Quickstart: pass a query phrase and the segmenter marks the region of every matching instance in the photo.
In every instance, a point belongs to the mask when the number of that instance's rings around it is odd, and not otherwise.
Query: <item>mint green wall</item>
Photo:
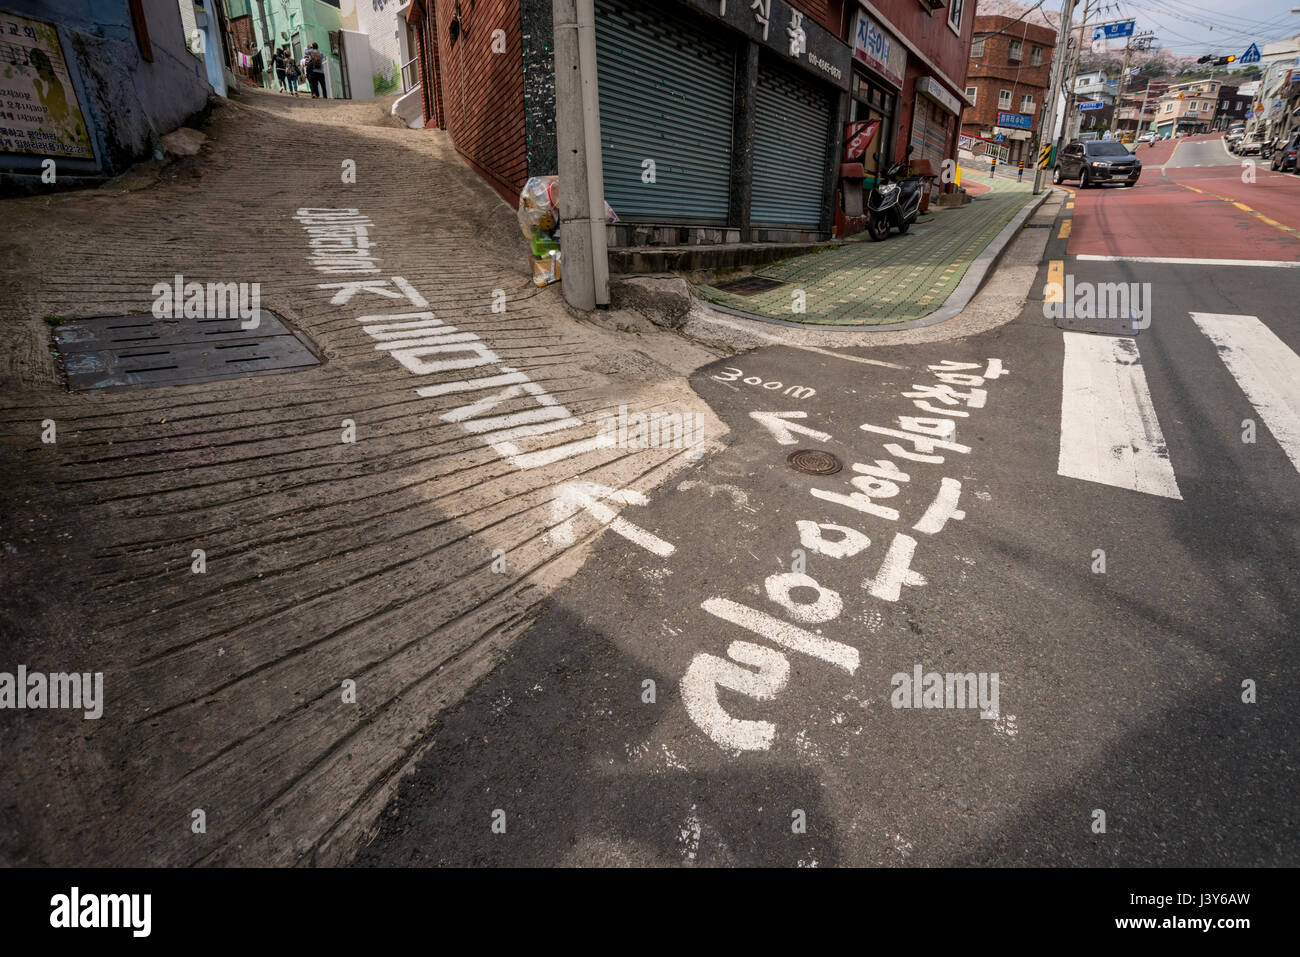
[[[292,44],[295,30],[300,32],[299,56],[314,41],[327,56],[331,90],[337,96],[341,91],[341,74],[338,61],[330,52],[329,34],[342,28],[342,20],[339,8],[314,0],[263,0],[267,26],[271,35],[270,42],[275,49],[288,43]],[[257,0],[244,0],[249,6],[259,45],[268,42],[263,32]],[[273,68],[263,74],[266,88],[277,88]]]

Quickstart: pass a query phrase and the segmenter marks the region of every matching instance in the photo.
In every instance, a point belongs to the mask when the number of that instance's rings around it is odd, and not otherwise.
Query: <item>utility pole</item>
[[[1060,25],[1058,29],[1057,43],[1054,51],[1046,115],[1039,135],[1039,149],[1046,143],[1052,143],[1054,147],[1060,145],[1054,141],[1053,133],[1055,126],[1057,104],[1060,96],[1061,85],[1066,71],[1066,61],[1068,57],[1067,42],[1075,4],[1075,0],[1063,0]],[[1042,191],[1043,168],[1035,156],[1035,174],[1032,194],[1039,195]]]
[[[1087,23],[1092,7],[1092,0],[1085,0],[1084,10],[1079,30],[1079,36],[1071,60],[1070,80],[1066,92],[1066,102],[1062,126],[1062,141],[1069,141],[1072,137],[1070,129],[1074,121],[1075,91]]]

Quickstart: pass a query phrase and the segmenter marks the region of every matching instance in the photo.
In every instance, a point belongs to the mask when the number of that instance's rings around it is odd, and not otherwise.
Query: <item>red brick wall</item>
[[[459,152],[508,201],[513,203],[526,178],[526,154],[520,16],[519,0],[480,0],[461,3],[461,32],[453,44],[449,32],[456,3],[452,0],[435,0],[438,37],[437,65],[441,83],[442,125],[448,131]],[[505,53],[492,53],[493,30],[505,31]]]
[[[999,93],[1003,89],[1012,91],[1012,102],[1007,111],[1019,113],[1021,98],[1028,93],[1035,101],[1035,125],[1033,131],[1037,135],[1050,81],[1051,63],[1056,36],[1055,31],[1043,26],[1021,22],[1013,24],[1013,18],[1004,16],[981,16],[976,18],[975,40],[985,36],[983,56],[970,58],[966,85],[977,88],[976,105],[964,112],[962,121],[965,132],[978,134],[981,129],[989,129],[996,125]],[[1022,41],[1022,58],[1019,62],[1011,60],[1009,56],[1012,39]],[[1036,46],[1042,49],[1042,65],[1032,66],[1032,49]]]

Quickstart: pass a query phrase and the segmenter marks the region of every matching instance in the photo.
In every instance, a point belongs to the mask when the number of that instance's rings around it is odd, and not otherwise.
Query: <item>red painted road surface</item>
[[[1219,145],[1203,148],[1194,155],[1224,164],[1217,166],[1167,166],[1163,174],[1156,167],[1173,157],[1174,164],[1192,161],[1184,144],[1214,142],[1221,134],[1211,134],[1137,148],[1145,169],[1137,187],[1107,187],[1076,191],[1076,204],[1068,250],[1069,254],[1300,261],[1300,176],[1269,172],[1266,162],[1255,170],[1255,183],[1242,182],[1241,159],[1227,154]],[[1265,223],[1260,217],[1233,205],[1237,201],[1293,231]],[[1196,194],[1188,186],[1204,191]]]

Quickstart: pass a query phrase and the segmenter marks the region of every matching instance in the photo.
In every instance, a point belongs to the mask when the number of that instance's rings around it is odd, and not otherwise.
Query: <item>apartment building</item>
[[[1039,134],[1050,81],[1050,71],[1056,36],[1050,28],[1001,15],[976,16],[966,80],[966,98],[974,105],[963,113],[962,135],[1001,142],[1009,150],[1009,162],[1029,161]]]
[[[1213,127],[1222,83],[1212,80],[1204,80],[1172,85],[1158,101],[1155,120],[1155,131],[1161,135],[1208,132]]]

